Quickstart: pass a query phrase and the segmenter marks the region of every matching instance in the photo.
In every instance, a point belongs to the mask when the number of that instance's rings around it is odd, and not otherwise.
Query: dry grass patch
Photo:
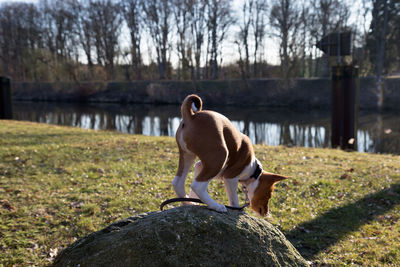
[[[171,182],[177,166],[178,152],[173,138],[137,136],[112,132],[87,130],[16,121],[0,121],[0,266],[10,266],[45,265],[50,263],[58,251],[84,235],[102,228],[115,221],[138,213],[157,210],[163,200],[174,196]],[[337,150],[277,147],[256,145],[256,153],[266,170],[292,176],[292,179],[278,184],[270,207],[272,214],[269,220],[281,229],[304,256],[316,264],[325,264],[375,266],[396,266],[400,265],[400,156],[345,152]],[[210,194],[219,201],[227,203],[222,182],[214,181],[210,187]],[[244,195],[240,193],[242,203]]]

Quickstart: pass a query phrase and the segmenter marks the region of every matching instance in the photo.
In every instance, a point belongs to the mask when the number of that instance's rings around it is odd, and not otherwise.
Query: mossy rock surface
[[[210,266],[307,266],[307,263],[293,246],[278,229],[268,222],[236,211],[228,211],[228,213],[218,213],[201,206],[182,206],[161,212],[152,212],[131,217],[113,224],[102,230],[91,234],[77,241],[59,254],[54,262],[54,266]]]

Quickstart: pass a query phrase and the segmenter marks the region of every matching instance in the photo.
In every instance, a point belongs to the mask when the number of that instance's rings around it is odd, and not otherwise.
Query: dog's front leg
[[[207,189],[209,181],[203,182],[199,182],[195,180],[191,183],[191,188],[204,203],[207,204],[209,208],[219,212],[227,212],[227,210],[225,206],[214,201],[209,195],[207,191]]]
[[[239,203],[237,191],[238,182],[239,178],[234,178],[230,179],[224,178],[224,181],[226,193],[229,201],[229,205],[233,207],[239,207]]]

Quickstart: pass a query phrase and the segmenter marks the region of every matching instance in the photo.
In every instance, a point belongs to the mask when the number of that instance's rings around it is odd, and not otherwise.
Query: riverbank
[[[49,264],[60,250],[78,238],[118,220],[140,213],[157,210],[161,201],[174,196],[171,180],[175,173],[178,160],[178,153],[174,138],[168,137],[152,137],[124,134],[108,131],[96,131],[34,123],[11,121],[0,121],[0,230],[0,265],[43,266]],[[344,152],[340,150],[278,147],[255,145],[256,154],[266,170],[292,176],[290,180],[278,184],[270,206],[272,215],[268,220],[280,228],[305,258],[320,264],[375,266],[400,264],[400,203],[400,156]],[[227,203],[223,184],[218,181],[212,181],[208,191],[218,201]],[[240,202],[244,201],[243,193],[239,192]],[[249,209],[248,214],[256,216]]]
[[[289,88],[284,89],[279,79],[272,79],[249,80],[245,82],[241,80],[211,81],[146,81],[124,82],[86,82],[78,83],[12,82],[14,100],[27,101],[51,101],[74,102],[138,103],[157,104],[180,104],[186,95],[193,93],[199,94],[205,102],[212,105],[257,106],[301,108],[310,108],[329,109],[331,104],[331,84],[330,79],[320,78],[316,79],[296,79]],[[373,77],[362,77],[360,81],[359,104],[360,109],[376,109],[377,101],[375,91],[375,82]],[[400,109],[400,78],[385,78],[384,109]]]

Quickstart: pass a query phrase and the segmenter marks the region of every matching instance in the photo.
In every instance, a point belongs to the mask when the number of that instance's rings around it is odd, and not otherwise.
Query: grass
[[[139,136],[103,131],[96,131],[16,121],[0,121],[0,266],[41,266],[49,264],[60,250],[84,235],[102,228],[115,221],[139,213],[157,210],[161,201],[175,196],[171,184],[178,163],[178,152],[173,138]],[[312,261],[317,265],[327,265],[400,266],[400,156],[349,152],[327,149],[293,148],[256,145],[256,154],[266,170],[292,176],[290,180],[278,184],[270,208],[273,215],[267,219],[281,229],[305,258]],[[209,193],[219,201],[227,203],[222,182],[215,181],[210,184]],[[242,204],[244,196],[240,193]]]

